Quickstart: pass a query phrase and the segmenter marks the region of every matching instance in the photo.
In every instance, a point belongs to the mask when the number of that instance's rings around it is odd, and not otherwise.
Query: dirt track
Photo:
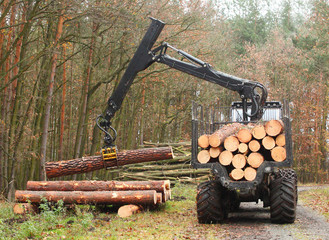
[[[269,208],[263,209],[261,201],[259,204],[253,203],[242,203],[239,212],[231,213],[226,223],[222,225],[228,232],[226,239],[267,239],[284,240],[297,239],[329,239],[329,222],[323,217],[309,208],[303,206],[301,202],[298,202],[297,211],[297,217],[294,224],[272,224],[270,221],[270,215]],[[299,191],[303,191],[305,189],[300,187]]]

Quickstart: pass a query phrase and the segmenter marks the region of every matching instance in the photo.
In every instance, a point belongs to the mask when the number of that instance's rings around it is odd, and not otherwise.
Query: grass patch
[[[318,212],[326,217],[327,221],[329,221],[329,187],[326,188],[310,190],[301,192],[299,194],[299,198],[303,203],[305,205],[312,208],[314,210]]]
[[[125,219],[118,217],[116,211],[110,212],[105,212],[92,206],[77,206],[72,210],[66,210],[60,204],[54,207],[50,207],[45,203],[41,206],[44,210],[39,214],[33,215],[29,214],[24,216],[13,215],[13,204],[4,202],[0,202],[0,239],[25,239],[29,238],[38,239],[142,239],[219,239],[227,235],[227,230],[222,229],[220,225],[200,225],[197,221],[195,201],[196,191],[196,185],[190,184],[177,184],[172,190],[172,200],[153,210],[148,210]]]

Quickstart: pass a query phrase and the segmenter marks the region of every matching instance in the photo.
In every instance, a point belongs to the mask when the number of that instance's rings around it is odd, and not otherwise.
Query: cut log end
[[[240,129],[237,134],[237,137],[241,143],[249,143],[247,142],[251,141],[252,137],[252,135],[249,129],[243,128],[244,129]]]
[[[201,150],[198,154],[197,158],[200,163],[204,164],[208,162],[209,162],[210,158],[210,154],[208,150]]]
[[[244,166],[245,168],[246,162],[246,157],[244,155],[240,154],[236,154],[236,156],[235,154],[232,160],[232,164],[235,168],[242,169]]]
[[[211,158],[215,158],[219,157],[220,153],[224,150],[223,149],[220,145],[220,147],[212,147],[209,149],[209,153]]]
[[[263,155],[257,152],[254,152],[252,153],[248,156],[247,161],[250,166],[254,168],[258,168],[264,161],[264,159]]]
[[[240,143],[239,142],[238,138],[234,136],[230,136],[226,138],[224,142],[224,148],[229,151],[233,152],[237,150],[239,146]]]
[[[253,140],[251,141],[250,141],[248,145],[249,149],[253,152],[258,152],[261,146],[259,142],[257,140]]]
[[[262,144],[265,149],[270,150],[274,148],[275,146],[275,142],[274,138],[270,136],[267,136],[262,139]]]
[[[281,162],[285,160],[286,158],[286,149],[283,147],[278,146],[278,147],[273,148],[271,151],[271,157],[272,157],[274,161],[279,162]]]
[[[277,143],[275,144],[282,147],[285,146],[286,142],[285,139],[285,135],[283,134],[281,134],[277,136],[275,142]]]
[[[209,136],[207,135],[203,135],[199,137],[198,140],[198,145],[202,148],[207,148],[209,145]]]
[[[281,121],[277,120],[269,120],[271,121],[266,122],[265,126],[265,130],[268,135],[274,137],[280,134],[281,132],[282,134],[283,128],[283,123]]]
[[[137,205],[129,204],[130,205],[125,205],[120,207],[118,210],[118,214],[121,218],[125,218],[137,213],[141,211],[142,211],[142,207]]]
[[[243,154],[246,154],[248,151],[248,145],[245,143],[240,143],[238,149],[239,152]]]
[[[257,173],[256,169],[255,169],[251,167],[247,167],[244,171],[244,176],[247,181],[253,181],[256,177]]]
[[[227,166],[231,164],[233,157],[233,156],[232,152],[231,152],[227,150],[226,150],[222,152],[219,157],[219,161],[223,166]]]
[[[244,176],[244,171],[241,169],[233,169],[230,174],[230,177],[234,180],[241,180]]]
[[[259,140],[263,139],[266,135],[266,133],[265,129],[263,125],[259,125],[255,126],[252,130],[252,134],[254,138]]]

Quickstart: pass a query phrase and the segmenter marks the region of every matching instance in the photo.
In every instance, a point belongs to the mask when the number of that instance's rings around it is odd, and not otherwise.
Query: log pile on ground
[[[243,125],[238,123],[229,124],[210,135],[203,135],[198,138],[198,143],[201,148],[197,157],[199,162],[203,164],[210,162],[218,162],[222,165],[225,166],[232,180],[243,180],[252,181],[256,178],[257,170],[264,161],[272,161],[283,162],[286,158],[284,127],[282,121],[278,120],[271,120],[264,123]]]
[[[27,190],[16,190],[15,197],[16,203],[14,207],[14,212],[18,214],[22,214],[30,211],[41,203],[44,199],[51,203],[55,203],[62,199],[64,204],[81,204],[104,205],[112,205],[117,206],[134,205],[138,207],[127,207],[120,210],[120,214],[125,217],[142,210],[146,205],[151,207],[159,205],[168,201],[171,197],[170,180],[164,180],[162,181],[29,181],[27,184]]]
[[[173,182],[189,183],[190,182],[200,182],[208,180],[210,171],[209,169],[196,169],[192,168],[190,164],[191,158],[191,142],[165,143],[157,143],[145,142],[139,147],[147,149],[150,148],[167,147],[171,147],[173,151],[175,157],[173,159],[154,162],[145,163],[141,163],[122,167],[116,180],[136,180],[140,181],[149,180],[160,180],[167,179]]]

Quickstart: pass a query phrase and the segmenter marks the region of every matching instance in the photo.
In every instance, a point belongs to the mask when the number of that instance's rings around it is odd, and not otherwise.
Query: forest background
[[[263,83],[269,91],[269,100],[288,99],[290,103],[294,146],[294,166],[301,182],[325,182],[329,180],[328,146],[329,30],[329,3],[325,0],[285,0],[280,2],[267,0],[234,0],[230,1],[202,0],[120,0],[57,1],[45,0],[0,0],[0,159],[0,195],[10,198],[16,188],[24,189],[27,180],[45,179],[42,167],[45,162],[70,159],[95,154],[102,146],[102,134],[95,125],[95,118],[105,110],[109,96],[116,86],[150,23],[150,15],[167,23],[159,39],[187,52],[211,64],[216,70]],[[138,75],[123,104],[113,120],[113,125],[118,131],[117,145],[119,149],[135,149],[144,141],[157,142],[168,142],[191,141],[191,101],[207,104],[219,101],[224,106],[239,98],[238,94],[212,84],[158,64],[154,65]],[[105,179],[108,173],[100,171],[86,177],[95,179]],[[79,180],[86,176],[75,176]]]

